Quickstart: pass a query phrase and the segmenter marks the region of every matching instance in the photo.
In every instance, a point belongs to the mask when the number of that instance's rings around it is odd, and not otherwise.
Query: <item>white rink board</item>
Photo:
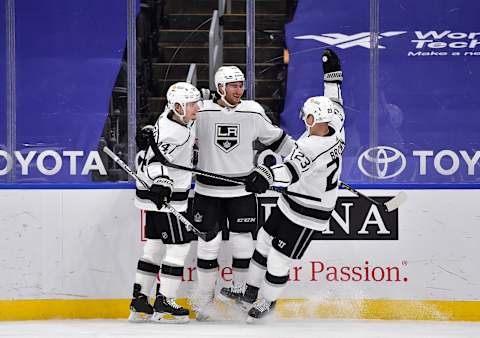
[[[134,190],[114,190],[0,190],[0,299],[113,299],[130,297],[138,258],[142,251],[140,211],[133,206]],[[474,300],[480,300],[480,272],[479,255],[480,223],[480,190],[407,190],[408,200],[399,210],[399,239],[386,241],[366,240],[361,241],[345,240],[313,241],[301,262],[297,261],[291,272],[291,282],[283,298],[330,299]],[[396,191],[388,190],[362,191],[372,196],[395,195]],[[228,243],[224,243],[224,250],[219,262],[224,266],[230,261]],[[194,243],[186,267],[194,268]],[[186,296],[195,282],[186,280],[183,289]],[[195,279],[195,274],[186,269],[185,280]],[[231,278],[229,267],[222,270],[226,279]],[[347,191],[341,190],[341,196],[352,196]],[[375,231],[375,226],[368,231]]]

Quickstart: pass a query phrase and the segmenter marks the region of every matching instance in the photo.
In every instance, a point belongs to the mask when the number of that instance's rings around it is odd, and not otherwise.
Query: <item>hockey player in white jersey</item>
[[[175,216],[164,208],[163,203],[168,201],[171,206],[185,215],[187,208],[189,190],[191,186],[192,176],[190,172],[169,168],[161,164],[151,148],[147,146],[146,150],[140,152],[138,158],[138,174],[150,187],[150,191],[137,182],[135,203],[137,207],[146,211],[146,226],[145,233],[147,238],[142,255],[138,262],[132,300],[130,306],[131,312],[129,321],[142,321],[149,320],[158,322],[181,323],[189,321],[189,311],[176,303],[175,298],[183,276],[184,262],[190,248],[190,242],[194,237]],[[192,166],[193,147],[195,140],[195,127],[194,122],[201,104],[199,91],[189,83],[179,82],[169,88],[167,94],[168,109],[158,118],[154,127],[154,136],[159,149],[170,162],[185,166]],[[148,297],[161,269],[161,282],[157,289],[154,307],[150,305]]]
[[[259,319],[270,311],[286,286],[292,260],[302,258],[316,232],[326,229],[337,200],[338,185],[342,162],[342,154],[345,146],[343,101],[341,95],[341,84],[343,77],[338,58],[333,51],[328,49],[323,53],[324,83],[324,95],[307,99],[302,108],[302,114],[307,130],[299,139],[295,148],[287,157],[283,163],[270,167],[258,166],[246,180],[246,190],[258,193],[265,192],[270,185],[288,186],[287,190],[318,198],[321,202],[282,194],[265,224],[259,231],[246,285],[242,288],[232,289],[222,289],[222,295],[250,308],[248,312],[248,321]],[[260,298],[256,300],[260,291]]]
[[[254,156],[253,141],[258,140],[269,148],[285,157],[294,146],[294,141],[281,129],[273,125],[260,105],[255,101],[241,100],[244,90],[245,76],[237,66],[223,66],[218,69],[215,75],[215,82],[218,98],[205,101],[197,122],[197,131],[199,156],[197,167],[202,170],[242,180],[254,169]],[[198,289],[193,301],[197,314],[197,319],[202,320],[207,318],[206,307],[213,299],[218,272],[218,257],[221,240],[221,227],[228,221],[229,237],[232,253],[233,283],[238,285],[244,281],[254,249],[252,234],[257,228],[257,203],[255,194],[246,191],[244,186],[197,175],[192,215],[196,226],[199,230],[208,233],[206,240],[198,239],[197,263]]]

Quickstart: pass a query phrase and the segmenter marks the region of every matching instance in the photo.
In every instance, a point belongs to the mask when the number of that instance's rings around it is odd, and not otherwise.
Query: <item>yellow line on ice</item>
[[[336,300],[314,301],[299,299],[283,299],[278,302],[276,312],[278,317],[288,319],[320,319],[324,318],[357,319],[411,320],[476,321],[480,321],[480,301],[459,301],[425,300],[418,301],[408,300],[387,300],[383,299],[369,300]],[[57,319],[90,319],[95,318],[116,319],[127,318],[129,314],[129,299],[97,299],[63,300],[50,299],[48,300],[0,300],[0,320],[34,320]],[[180,299],[178,303],[188,308],[186,299]],[[222,304],[218,306],[226,306]]]

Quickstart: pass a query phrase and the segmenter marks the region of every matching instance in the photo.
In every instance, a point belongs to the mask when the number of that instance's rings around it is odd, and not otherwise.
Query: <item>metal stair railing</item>
[[[225,0],[219,0],[219,10],[214,10],[212,14],[212,18],[209,31],[209,86],[212,91],[216,90],[214,80],[214,76],[216,71],[223,63],[223,27],[220,22],[224,12],[225,6]]]
[[[196,64],[190,64],[188,72],[186,79],[186,81],[196,87],[197,85],[197,69]]]

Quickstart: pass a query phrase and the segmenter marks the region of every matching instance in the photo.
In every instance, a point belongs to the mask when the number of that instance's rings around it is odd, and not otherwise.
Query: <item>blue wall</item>
[[[33,150],[40,152],[49,148],[61,154],[65,150],[78,150],[86,152],[96,149],[106,118],[112,89],[120,67],[127,36],[127,0],[121,0],[50,0],[47,7],[44,2],[34,1],[16,1],[15,26],[16,40],[16,66],[17,140],[16,149],[25,154]],[[16,170],[16,182],[39,182],[43,181],[66,182],[79,182],[92,180],[89,176],[69,175],[70,165],[67,157],[63,159],[62,171],[53,176],[45,176],[38,172],[36,166],[31,166],[28,176],[20,174],[18,164]],[[51,157],[44,162],[47,167],[54,167]],[[5,49],[5,34],[2,33],[1,48]],[[2,109],[0,119],[4,127],[5,113]],[[85,158],[77,160],[80,171]],[[4,131],[0,143],[4,143]],[[1,67],[4,72],[4,63]],[[4,181],[6,177],[0,177]]]
[[[344,0],[332,2],[325,6],[323,1],[301,0],[294,19],[287,27],[287,44],[290,56],[286,102],[281,124],[292,134],[298,136],[304,129],[303,122],[298,119],[298,112],[306,97],[323,94],[321,55],[324,48],[334,48],[341,58],[345,77],[343,91],[347,116],[347,144],[343,177],[350,182],[415,183],[480,183],[480,167],[475,160],[480,148],[480,81],[477,75],[480,70],[480,27],[477,16],[480,11],[480,3],[466,0],[432,1],[380,1],[379,18],[380,46],[376,68],[372,63],[369,37],[352,36],[370,30],[370,2],[366,0]],[[414,40],[428,40],[426,33],[436,31],[436,43],[432,45]],[[374,68],[378,75],[375,87],[369,79]],[[477,164],[469,168],[464,157]],[[378,152],[366,150],[382,146]],[[372,163],[371,158],[379,160],[379,165]],[[431,151],[433,156],[418,151]],[[372,94],[377,98],[371,102]],[[403,163],[401,153],[406,157]]]

